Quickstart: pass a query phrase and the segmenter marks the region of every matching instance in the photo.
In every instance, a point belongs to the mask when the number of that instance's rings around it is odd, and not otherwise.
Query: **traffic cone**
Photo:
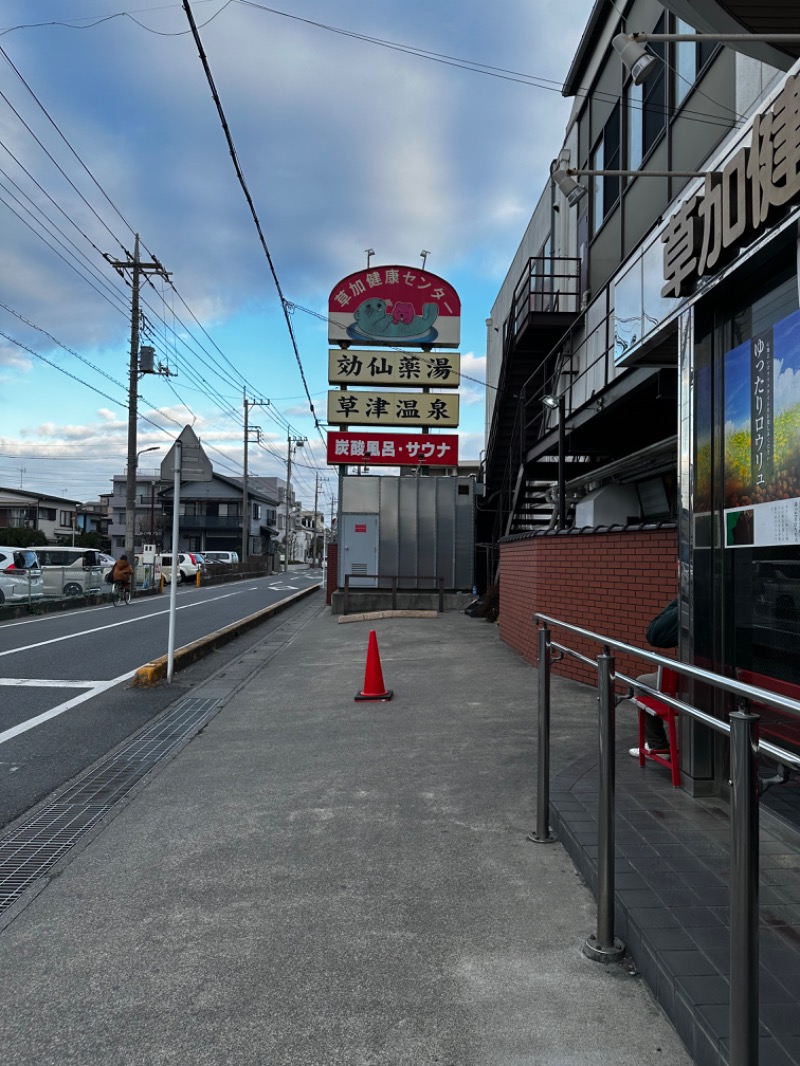
[[[370,631],[364,685],[363,690],[355,696],[355,701],[387,701],[391,699],[394,691],[385,689],[375,631]]]

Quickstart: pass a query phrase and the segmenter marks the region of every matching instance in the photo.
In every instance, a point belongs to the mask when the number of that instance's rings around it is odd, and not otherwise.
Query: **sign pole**
[[[171,542],[172,560],[170,590],[167,670],[167,680],[170,684],[173,680],[174,666],[175,632],[177,589],[179,569],[178,564],[179,514],[180,498],[182,444],[179,438],[175,443],[174,462],[174,478],[172,532]]]

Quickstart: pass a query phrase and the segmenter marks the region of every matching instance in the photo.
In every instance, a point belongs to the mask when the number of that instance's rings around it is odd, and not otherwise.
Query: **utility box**
[[[387,585],[390,578],[398,578],[398,588],[436,589],[436,580],[442,579],[445,591],[470,591],[474,580],[474,521],[475,479],[471,477],[432,477],[346,476],[341,481],[341,525],[339,537],[339,588],[343,587],[345,575],[350,575],[350,585]],[[371,568],[360,573],[380,574],[382,580],[358,580],[359,569],[366,562]],[[377,544],[373,555],[373,536]]]
[[[574,524],[577,528],[616,525],[624,525],[632,521],[638,521],[641,511],[639,496],[634,485],[624,484],[609,484],[589,493],[576,504]]]

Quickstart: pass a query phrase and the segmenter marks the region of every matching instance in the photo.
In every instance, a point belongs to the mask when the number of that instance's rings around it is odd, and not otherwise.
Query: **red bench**
[[[657,698],[644,693],[636,693],[632,701],[639,710],[639,764],[643,768],[647,758],[671,770],[672,785],[676,787],[680,786],[679,757],[675,719],[680,713]],[[655,715],[665,721],[669,744],[669,748],[651,749],[646,748],[645,727],[647,713]],[[659,667],[657,689],[666,695],[674,697],[677,693],[678,685],[678,674],[675,670],[665,667]]]
[[[759,727],[759,735],[782,742],[800,750],[800,716],[768,705],[755,699],[749,699],[749,709],[760,716]],[[737,668],[736,672],[738,681],[787,697],[800,702],[800,684],[779,680],[753,671]]]

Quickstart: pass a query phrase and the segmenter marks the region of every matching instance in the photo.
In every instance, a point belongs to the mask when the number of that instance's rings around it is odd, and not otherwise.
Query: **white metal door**
[[[376,586],[378,567],[378,516],[374,514],[345,514],[343,518],[343,559],[344,563],[343,576],[350,575],[350,586]]]

